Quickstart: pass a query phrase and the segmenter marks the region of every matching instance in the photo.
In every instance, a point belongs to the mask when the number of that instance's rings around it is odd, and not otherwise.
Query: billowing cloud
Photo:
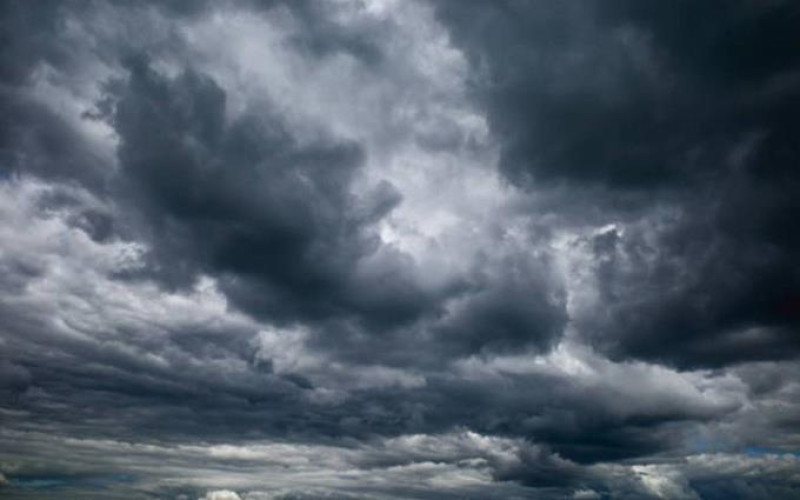
[[[563,195],[551,203],[569,205],[563,227],[577,225],[565,250],[575,253],[583,273],[591,272],[598,300],[577,315],[591,341],[614,356],[653,359],[681,366],[716,366],[738,361],[797,355],[795,304],[800,282],[793,260],[798,241],[789,221],[798,213],[798,185],[794,170],[796,147],[797,57],[785,49],[798,41],[791,19],[798,13],[784,1],[762,5],[744,1],[719,7],[682,1],[659,6],[622,1],[600,6],[588,1],[563,6],[544,2],[485,2],[466,10],[456,2],[437,3],[438,15],[478,70],[472,90],[482,103],[502,149],[500,168],[509,181],[538,197],[552,185]]]
[[[233,499],[348,498],[792,498],[800,487],[798,475],[800,372],[797,368],[800,276],[793,260],[800,243],[792,226],[798,212],[797,144],[797,9],[786,2],[646,5],[636,2],[269,1],[4,3],[0,20],[0,350],[0,487],[3,497]]]

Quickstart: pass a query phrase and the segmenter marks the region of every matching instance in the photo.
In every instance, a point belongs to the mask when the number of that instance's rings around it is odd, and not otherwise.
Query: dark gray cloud
[[[797,8],[786,2],[672,2],[664,5],[620,0],[608,3],[500,2],[3,2],[0,36],[0,389],[0,491],[3,497],[232,499],[291,498],[793,498],[797,490],[799,273],[793,259],[798,249],[797,106]]]
[[[786,171],[796,153],[792,139],[797,126],[791,106],[798,60],[791,48],[797,41],[793,23],[798,11],[788,2],[774,2],[762,5],[747,1],[728,3],[673,2],[666,5],[621,1],[603,5],[585,1],[564,6],[543,2],[481,2],[472,9],[461,8],[457,2],[441,2],[439,15],[479,69],[476,86],[505,149],[503,169],[517,183],[550,181],[595,182],[619,188],[654,187],[681,180],[695,182],[720,173],[732,148],[754,133],[764,134],[766,143],[757,149],[758,161],[747,166],[764,174]]]
[[[601,5],[591,2],[557,5],[547,2],[486,2],[466,10],[454,2],[438,4],[440,17],[478,70],[473,89],[486,107],[493,130],[504,148],[500,168],[510,181],[530,191],[551,184],[567,185],[566,192],[590,189],[587,204],[604,208],[601,220],[623,226],[635,218],[642,222],[634,228],[611,230],[589,242],[602,298],[585,319],[584,329],[601,338],[597,343],[618,356],[657,359],[683,366],[716,366],[730,362],[797,356],[795,303],[800,284],[794,259],[798,241],[790,221],[798,214],[799,184],[795,173],[798,59],[791,47],[797,44],[796,7],[787,2],[757,3],[672,2],[664,5],[625,1]]]
[[[155,236],[157,265],[170,275],[164,279],[191,280],[201,270],[239,275],[266,283],[259,291],[264,297],[258,304],[266,316],[320,314],[337,306],[324,303],[334,299],[339,284],[355,260],[368,250],[369,241],[362,241],[359,217],[367,221],[382,214],[353,213],[348,185],[363,156],[357,145],[323,139],[302,147],[279,119],[267,109],[253,112],[229,125],[225,123],[225,93],[208,77],[189,71],[169,82],[152,71],[146,61],[136,60],[129,62],[130,77],[111,98],[116,98],[113,125],[120,137],[119,155],[123,174],[123,189],[131,187],[131,203],[142,207]],[[384,210],[391,208],[394,200],[374,202],[374,206]]]

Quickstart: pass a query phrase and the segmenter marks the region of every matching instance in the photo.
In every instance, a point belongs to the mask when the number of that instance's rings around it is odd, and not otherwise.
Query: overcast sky
[[[560,1],[364,0],[288,1],[2,1],[0,17],[0,498],[231,500],[294,499],[800,499],[800,100],[800,6],[789,0]]]

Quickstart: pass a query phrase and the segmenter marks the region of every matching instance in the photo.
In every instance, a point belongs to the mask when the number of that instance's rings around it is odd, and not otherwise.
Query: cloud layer
[[[798,494],[800,273],[793,260],[800,247],[793,224],[800,212],[798,110],[797,8],[786,2],[488,2],[425,1],[243,2],[5,2],[0,19],[0,303],[0,490],[4,497],[232,499],[293,498],[793,498]]]

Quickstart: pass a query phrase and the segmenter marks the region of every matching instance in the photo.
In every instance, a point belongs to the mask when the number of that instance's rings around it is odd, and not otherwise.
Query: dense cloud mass
[[[0,485],[2,498],[153,498],[219,500],[358,498],[790,499],[800,496],[800,270],[792,258],[800,253],[800,142],[800,8],[788,1],[496,1],[418,0],[85,2],[0,2]]]

